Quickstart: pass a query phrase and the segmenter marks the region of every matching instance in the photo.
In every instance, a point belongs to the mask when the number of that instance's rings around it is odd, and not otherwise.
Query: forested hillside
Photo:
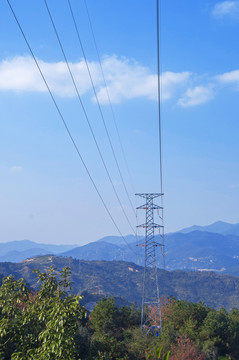
[[[156,329],[146,335],[147,329],[141,330],[140,325],[140,312],[133,304],[129,307],[117,307],[113,298],[104,298],[98,303],[90,314],[81,305],[81,297],[69,293],[71,286],[70,268],[66,267],[62,269],[60,273],[55,273],[52,266],[47,272],[36,271],[37,278],[41,285],[37,292],[29,289],[23,279],[15,280],[12,275],[4,278],[0,291],[0,360],[23,360],[27,359],[38,360],[43,359],[80,360],[146,360],[150,359],[177,360],[206,360],[239,359],[239,309],[234,309],[228,313],[225,309],[215,310],[200,303],[196,304],[164,297],[161,298],[162,330]],[[150,307],[147,312],[152,326],[153,322],[154,307]]]
[[[119,298],[129,303],[134,302],[140,305],[142,290],[142,284],[143,268],[134,264],[121,261],[81,261],[70,258],[51,256],[43,256],[26,260],[18,264],[12,263],[0,263],[0,274],[5,276],[12,274],[18,278],[23,277],[33,290],[38,289],[39,285],[36,280],[36,275],[31,271],[35,268],[45,272],[50,266],[54,266],[59,272],[65,266],[69,266],[72,271],[71,277],[72,283],[72,290],[74,294],[88,293],[87,299],[91,299],[98,298],[102,296],[113,296]],[[193,272],[175,271],[171,272],[158,270],[160,290],[161,295],[169,296],[173,296],[177,299],[195,302],[203,301],[205,304],[217,309],[223,307],[229,310],[239,306],[239,278],[228,275],[221,275],[211,272]],[[149,285],[149,289],[153,287],[153,283]]]

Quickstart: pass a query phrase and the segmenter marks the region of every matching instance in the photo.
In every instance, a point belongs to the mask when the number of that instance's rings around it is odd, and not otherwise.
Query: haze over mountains
[[[187,228],[175,233],[165,235],[166,251],[166,270],[175,270],[179,269],[204,271],[209,270],[223,273],[227,273],[239,276],[239,224],[231,224],[220,221],[207,226],[194,226]],[[35,243],[27,240],[4,243],[0,243],[0,261],[6,261],[19,262],[27,258],[31,258],[38,255],[54,254],[82,260],[121,260],[133,262],[142,265],[143,263],[143,246],[136,247],[136,238],[132,234],[125,237],[129,247],[121,237],[113,236],[109,236],[88,244],[82,246],[70,245],[54,245]],[[159,267],[163,266],[159,261]]]
[[[84,293],[84,302],[88,304],[95,303],[101,296],[114,296],[119,305],[125,305],[133,302],[140,303],[142,289],[143,259],[144,247],[136,246],[136,237],[129,234],[126,239],[128,246],[121,237],[109,236],[82,246],[41,244],[26,240],[7,243],[0,243],[0,283],[3,276],[13,274],[16,278],[23,277],[35,290],[39,285],[36,281],[36,274],[31,273],[34,268],[45,272],[52,264],[60,271],[64,266],[70,266],[72,271],[73,293]],[[196,302],[202,300],[205,304],[217,308],[224,307],[228,310],[239,304],[239,278],[230,275],[239,276],[239,237],[237,231],[239,224],[231,224],[219,222],[205,227],[194,226],[175,233],[165,235],[166,251],[166,269],[171,271],[159,270],[160,291],[167,296],[173,295],[178,299]],[[143,238],[138,238],[138,244],[142,244]],[[159,268],[164,266],[159,262]]]
[[[239,223],[235,224],[232,224],[220,221],[219,221],[207,226],[200,226],[196,225],[180,230],[181,233],[189,233],[193,231],[200,231],[207,232],[216,233],[224,235],[234,235],[239,236]]]
[[[18,241],[4,242],[0,244],[0,261],[6,261],[19,262],[27,258],[39,255],[52,254],[59,254],[63,252],[77,247],[77,245],[58,245],[50,244],[38,243],[28,240],[22,240]]]

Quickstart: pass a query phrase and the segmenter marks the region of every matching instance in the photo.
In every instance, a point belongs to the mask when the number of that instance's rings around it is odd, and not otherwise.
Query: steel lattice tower
[[[143,244],[145,251],[145,261],[144,270],[143,287],[142,296],[141,319],[141,327],[147,331],[147,333],[152,332],[160,332],[162,327],[161,324],[161,313],[160,304],[159,287],[157,269],[157,247],[164,247],[164,240],[162,244],[155,240],[155,229],[159,228],[159,233],[163,241],[164,235],[163,218],[159,217],[162,221],[161,225],[154,222],[154,210],[163,211],[163,207],[154,204],[154,199],[164,195],[161,193],[139,193],[135,194],[145,199],[146,201],[144,205],[138,207],[136,208],[146,210],[146,224],[138,225],[137,227],[145,228],[145,243]],[[163,250],[163,256],[164,254],[164,249]]]

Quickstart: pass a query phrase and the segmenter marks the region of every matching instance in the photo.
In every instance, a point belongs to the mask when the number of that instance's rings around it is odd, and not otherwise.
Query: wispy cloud
[[[171,99],[172,97],[178,89],[182,89],[188,86],[188,82],[192,76],[192,72],[190,72],[185,71],[180,73],[170,72],[165,72],[161,75],[162,91],[163,100]]]
[[[239,189],[239,184],[237,183],[233,184],[230,184],[229,187],[231,189]]]
[[[178,104],[183,107],[187,107],[199,105],[207,102],[214,98],[214,93],[212,84],[207,86],[197,86],[193,88],[189,88],[182,97],[178,100]]]
[[[233,70],[235,71],[227,72],[217,76],[216,79],[223,84],[232,84],[237,85],[237,89],[239,90],[239,70]]]
[[[213,7],[212,14],[216,17],[221,18],[227,16],[239,17],[239,1],[224,1],[218,3]]]
[[[18,173],[23,171],[23,167],[21,166],[13,166],[9,169],[11,173]]]
[[[157,100],[157,75],[150,72],[150,70],[146,67],[142,66],[136,62],[123,58],[120,59],[114,56],[105,58],[103,64],[104,72],[105,72],[111,99],[115,103],[134,98],[143,97],[152,100]],[[188,72],[166,72],[161,75],[162,87],[163,88],[162,99],[167,100],[172,98],[177,87],[185,86],[191,74]],[[108,99],[105,87],[101,87],[97,95],[102,103],[107,103]]]
[[[112,103],[119,104],[129,100],[138,98],[157,101],[157,74],[152,72],[149,68],[140,64],[134,60],[130,60],[126,58],[114,56],[105,56],[102,62],[103,67],[108,89]],[[239,69],[217,75],[213,77],[203,74],[194,74],[188,71],[176,72],[168,71],[161,74],[162,101],[173,100],[178,106],[185,107],[199,106],[213,99],[220,89],[222,85],[231,84],[236,85],[236,90],[239,89]],[[32,58],[28,56],[18,56],[11,59],[3,60],[0,64],[0,91],[23,92],[36,92],[43,93],[48,92]],[[48,63],[39,59],[38,61],[52,91],[56,96],[65,97],[76,97],[77,95],[68,72],[67,65],[63,62]],[[91,85],[85,64],[82,60],[75,63],[69,63],[80,93],[81,95],[88,94],[95,101],[92,95]],[[88,62],[99,100],[103,104],[108,104],[108,98],[104,83],[102,79],[100,65],[96,62]]]
[[[4,91],[29,92],[33,91],[38,92],[47,92],[46,87],[34,62],[32,58],[28,56],[19,56],[7,60],[3,60],[0,64],[0,90]],[[47,80],[52,91],[58,95],[71,97],[75,95],[74,89],[69,77],[68,70],[64,62],[48,63],[38,59],[39,64]],[[90,88],[90,83],[88,78],[86,75],[83,62],[72,64],[70,62],[70,66],[74,75],[79,83],[79,89],[82,94]],[[94,76],[94,66],[91,66],[93,74]]]
[[[157,100],[157,75],[151,72],[149,68],[141,65],[135,61],[124,58],[119,58],[115,56],[108,56],[104,58],[102,63],[112,103],[119,103],[126,100],[143,97],[152,100]],[[7,60],[3,60],[0,64],[0,91],[31,92],[48,92],[43,81],[34,62],[31,57],[18,56]],[[38,61],[52,91],[56,95],[64,97],[75,97],[76,93],[70,77],[65,62],[48,63],[39,59]],[[166,72],[162,74],[163,100],[172,98],[177,88],[184,87],[184,89],[191,74],[188,72]],[[76,81],[80,95],[85,94],[91,90],[91,85],[84,61],[83,60],[76,63],[69,63],[71,69]],[[102,104],[107,103],[108,99],[102,78],[99,64],[96,62],[88,62],[99,99]]]

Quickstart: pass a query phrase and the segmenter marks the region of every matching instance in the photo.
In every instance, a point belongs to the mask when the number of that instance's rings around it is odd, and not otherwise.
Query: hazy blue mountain
[[[165,235],[166,253],[166,270],[175,270],[179,269],[204,271],[208,269],[214,271],[225,273],[230,273],[234,275],[239,275],[239,237],[232,235],[223,235],[215,233],[199,231],[195,231],[188,233],[176,233]],[[0,244],[5,247],[9,251],[4,253],[1,248],[0,261],[7,261],[18,262],[38,255],[55,254],[60,250],[63,249],[60,255],[82,260],[122,260],[137,263],[135,264],[144,265],[144,247],[142,247],[142,241],[138,241],[141,246],[136,246],[136,239],[132,234],[126,238],[129,246],[122,242],[122,238],[114,236],[101,239],[83,246],[73,247],[74,246],[36,244],[30,241],[25,241],[13,242],[6,244]],[[159,247],[158,266],[163,267],[162,259]],[[68,251],[64,251],[68,247]],[[15,249],[22,249],[20,251]]]
[[[31,258],[40,255],[45,255],[49,254],[49,251],[39,248],[30,248],[30,249],[23,251],[15,251],[17,250],[7,252],[5,255],[1,256],[0,257],[0,262],[20,262],[28,258]]]
[[[205,271],[203,270],[208,269],[230,273],[231,268],[239,265],[239,237],[232,235],[223,235],[214,233],[198,231],[194,231],[187,234],[177,233],[166,236],[166,261],[169,269],[171,270],[175,269],[198,270]]]
[[[166,234],[165,238],[166,252],[166,270],[175,270],[179,269],[204,271],[208,269],[214,271],[224,273],[228,273],[239,276],[239,236],[232,234],[226,234],[234,231],[235,233],[239,224],[230,224],[223,222],[218,222],[205,227],[201,227],[195,226],[176,233]],[[82,260],[121,260],[133,262],[139,265],[144,265],[144,255],[143,238],[137,238],[138,246],[136,246],[136,238],[133,234],[125,237],[129,246],[127,246],[121,236],[109,236],[83,246],[65,245],[54,245],[35,243],[28,240],[5,243],[0,243],[0,261],[10,261],[17,262],[39,255],[52,254],[70,257]],[[160,248],[158,248],[159,259],[158,266],[163,268],[162,257],[160,254]],[[202,231],[206,228],[216,232]],[[221,235],[220,231],[225,233]]]
[[[189,233],[193,231],[204,231],[214,233],[218,233],[224,235],[234,235],[239,236],[239,223],[235,224],[231,224],[226,222],[218,221],[214,223],[207,226],[201,226],[195,225],[181,230],[178,232],[185,233]]]
[[[166,270],[175,270],[179,269],[205,271],[208,269],[214,271],[225,273],[232,273],[235,275],[239,275],[238,269],[239,265],[239,237],[232,235],[223,235],[215,233],[196,231],[188,233],[176,233],[165,235],[166,255]],[[136,247],[136,242],[130,244],[130,248],[126,245],[116,245],[111,243],[107,243],[103,241],[97,241],[60,254],[63,256],[70,256],[75,259],[86,260],[119,260],[130,261],[142,265],[144,264],[144,247],[140,246]],[[159,248],[158,257],[159,261],[157,266],[163,267],[162,259]],[[118,244],[120,239],[116,237],[109,237]]]
[[[9,261],[18,262],[23,260],[29,257],[33,257],[38,255],[53,254],[58,254],[76,247],[78,245],[60,245],[48,244],[38,243],[28,240],[21,240],[19,241],[14,241],[10,242],[0,243],[0,261]]]
[[[65,256],[75,258],[73,259],[86,260],[124,260],[124,246],[120,245],[116,245],[109,242],[106,242],[101,240],[101,241],[92,242],[88,244],[78,247],[75,248],[66,252],[61,253],[61,256]],[[115,238],[113,237],[108,237],[111,238]]]
[[[98,240],[99,242],[103,241],[104,242],[109,243],[120,246],[120,245],[124,245],[123,246],[127,244],[135,243],[136,239],[135,235],[127,235],[123,238],[120,236],[107,236],[102,238]],[[141,238],[143,237],[138,237]]]

